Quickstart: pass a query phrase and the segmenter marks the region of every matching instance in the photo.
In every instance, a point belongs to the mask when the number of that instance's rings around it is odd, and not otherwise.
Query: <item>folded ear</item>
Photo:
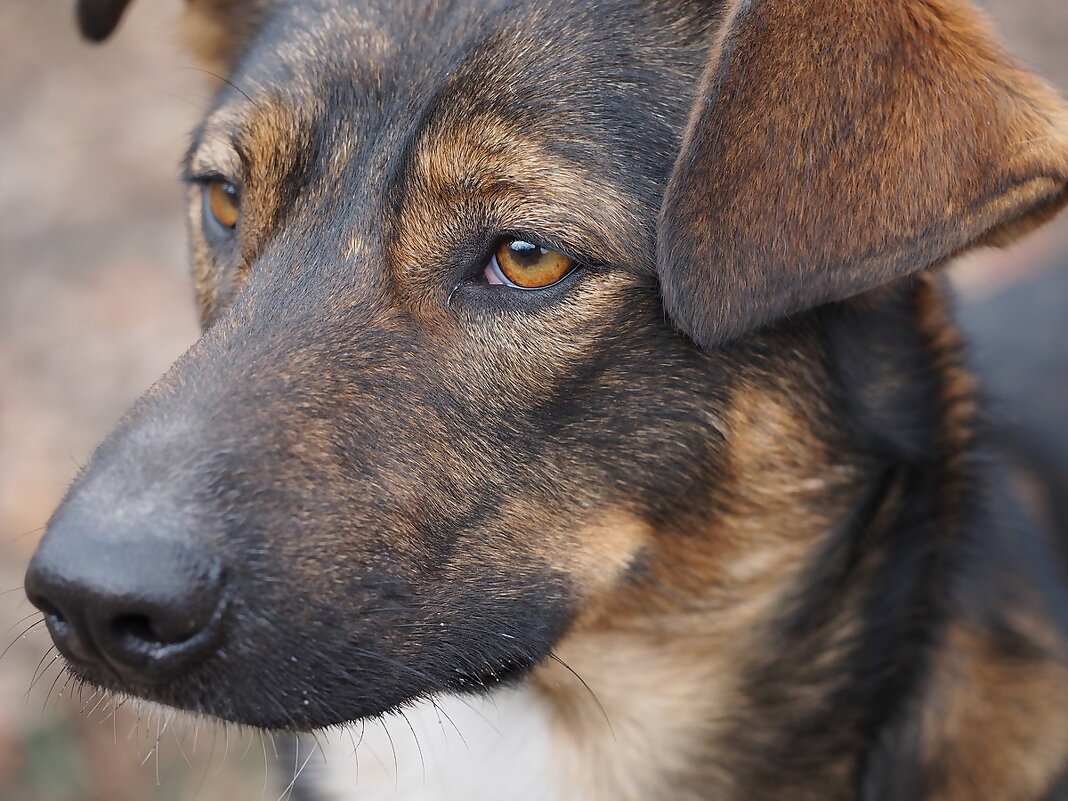
[[[80,30],[87,39],[98,42],[106,39],[116,28],[130,0],[78,0],[76,8],[76,16]]]
[[[660,216],[658,265],[665,303],[676,324],[706,348],[771,321],[941,263],[974,245],[1004,243],[1051,217],[1068,199],[1068,107],[1045,83],[1021,67],[1000,47],[983,18],[964,0],[731,0],[702,81]]]
[[[255,33],[273,0],[185,0],[188,10],[182,28],[182,37],[193,52],[209,70],[221,75],[227,73],[232,63]],[[103,41],[114,32],[131,0],[77,0],[76,14],[80,30],[87,39],[97,42]]]

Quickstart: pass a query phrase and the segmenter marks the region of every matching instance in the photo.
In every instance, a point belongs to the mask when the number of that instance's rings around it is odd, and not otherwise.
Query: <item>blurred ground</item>
[[[272,746],[242,734],[219,735],[213,751],[211,727],[173,737],[174,723],[163,733],[161,754],[152,751],[165,721],[155,714],[112,713],[111,703],[69,689],[57,700],[63,681],[48,690],[59,673],[40,625],[22,640],[17,634],[38,619],[21,599],[21,575],[46,519],[77,467],[125,409],[197,336],[185,264],[183,211],[175,176],[187,133],[210,95],[207,80],[173,44],[173,22],[181,11],[178,0],[145,0],[136,4],[116,39],[103,48],[87,47],[75,37],[69,0],[7,0],[0,7],[0,594],[0,651],[13,644],[0,663],[0,801],[122,801],[254,799],[263,795],[262,761]],[[1068,270],[1068,217],[1009,251],[972,256],[954,272],[970,309],[1008,309],[1000,297],[1054,269]],[[1018,53],[1063,89],[1068,90],[1068,4],[1063,0],[989,0],[988,5]],[[993,373],[1035,345],[1022,339],[978,354]],[[1046,350],[1047,370],[1066,372],[1068,343],[1062,339]],[[1029,305],[1016,304],[1021,329],[1035,324]],[[1065,317],[1064,307],[1054,300],[1042,314]]]
[[[183,4],[150,0],[135,5],[121,36],[104,48],[90,48],[76,38],[70,0],[6,0],[0,10],[0,593],[17,587],[43,523],[76,470],[126,406],[196,338],[197,330],[185,267],[184,211],[175,177],[187,134],[211,94],[205,76],[173,44],[173,24]],[[221,769],[224,736],[220,736],[211,768],[206,763],[213,732],[204,727],[194,749],[192,732],[182,736],[192,768],[179,751],[170,726],[159,754],[160,787],[157,791],[155,743],[158,717],[126,711],[113,715],[110,702],[68,689],[59,703],[54,702],[63,687],[42,625],[15,643],[0,663],[0,801],[139,801],[192,798],[201,781],[200,800],[260,798],[263,755],[258,738],[243,767],[237,764],[248,740],[235,733],[226,768]],[[0,652],[38,615],[16,624],[32,610],[17,591],[0,596]],[[39,666],[44,671],[31,693],[26,693]]]

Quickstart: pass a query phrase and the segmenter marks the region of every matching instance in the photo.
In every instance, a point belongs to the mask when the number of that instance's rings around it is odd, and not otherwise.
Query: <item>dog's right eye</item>
[[[517,238],[506,237],[498,241],[496,250],[485,270],[486,283],[509,286],[517,289],[530,290],[546,288],[560,281],[575,269],[576,262],[566,255]]]
[[[240,219],[241,208],[239,191],[234,184],[221,178],[212,178],[202,183],[202,204],[206,230],[213,232],[218,235],[228,236],[235,231]]]

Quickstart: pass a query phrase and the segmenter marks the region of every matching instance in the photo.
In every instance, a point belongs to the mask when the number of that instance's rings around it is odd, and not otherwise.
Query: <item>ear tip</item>
[[[717,298],[715,293],[681,276],[662,275],[661,282],[662,301],[668,316],[673,322],[678,331],[684,334],[703,350],[711,350],[741,336],[759,324],[750,313],[738,314],[744,307],[732,310],[729,303],[723,297]]]
[[[118,25],[124,11],[130,0],[78,0],[76,7],[76,17],[79,29],[83,37],[92,42],[102,42],[112,34]]]

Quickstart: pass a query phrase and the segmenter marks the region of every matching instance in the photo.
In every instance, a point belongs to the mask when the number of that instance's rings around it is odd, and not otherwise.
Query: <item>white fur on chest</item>
[[[374,723],[357,724],[344,731],[318,735],[324,754],[313,755],[305,772],[316,798],[325,801],[536,801],[561,801],[560,778],[551,756],[549,722],[543,701],[529,688],[501,689],[486,697],[439,696]],[[568,801],[581,801],[569,794]]]

